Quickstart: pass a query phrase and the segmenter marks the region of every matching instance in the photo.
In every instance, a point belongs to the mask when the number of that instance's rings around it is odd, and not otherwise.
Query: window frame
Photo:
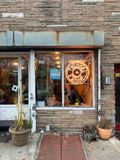
[[[63,109],[72,110],[76,109],[79,110],[92,110],[96,109],[95,106],[95,64],[94,55],[94,51],[90,51],[92,50],[88,51],[69,51],[69,54],[76,54],[74,53],[80,54],[82,53],[83,54],[87,52],[89,54],[91,54],[92,58],[92,99],[93,99],[92,103],[93,105],[88,107],[86,106],[81,106],[77,108],[78,107],[68,107],[64,105],[65,101],[64,93],[65,95],[64,86],[65,86],[64,81],[65,80],[64,75],[65,77],[64,72],[64,55],[68,53],[68,51],[60,51],[61,55],[62,69],[61,67],[62,73],[62,77],[61,75],[62,80],[61,81],[62,97],[62,104],[61,106],[57,106],[51,107],[53,106],[48,107],[50,106],[42,107],[37,107],[37,109],[61,109],[65,110]],[[52,51],[48,51],[47,54],[50,54],[51,52]],[[37,54],[39,54],[42,52],[37,52]]]

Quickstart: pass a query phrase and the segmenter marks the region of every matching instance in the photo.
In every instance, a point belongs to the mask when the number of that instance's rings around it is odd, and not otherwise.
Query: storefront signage
[[[84,60],[83,61],[81,60],[71,60],[70,62],[69,60],[65,70],[65,74],[66,78],[71,84],[75,85],[82,84],[86,82],[89,76],[89,69]]]
[[[60,69],[58,69],[50,68],[50,78],[54,80],[59,80],[60,78]]]

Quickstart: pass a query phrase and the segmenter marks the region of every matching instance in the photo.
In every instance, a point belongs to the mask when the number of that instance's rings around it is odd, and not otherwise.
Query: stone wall
[[[102,108],[105,112],[105,116],[106,116],[114,120],[115,113],[115,109],[114,76],[114,63],[120,63],[120,0],[104,0],[104,2],[89,2],[84,2],[81,0],[0,0],[0,31],[10,31],[8,30],[15,31],[86,31],[101,30],[105,32],[105,45],[102,50],[102,63],[103,77],[106,75],[110,76],[111,80],[111,85],[104,85],[104,89],[102,89]],[[72,117],[77,117],[78,116],[81,123],[85,120],[88,122],[95,119],[96,117],[93,112],[89,111],[84,111],[83,118],[79,117],[77,114]],[[46,113],[41,116],[41,112],[39,112],[40,116],[38,125],[40,122],[45,120],[47,111],[44,112]],[[52,116],[57,113],[53,111]],[[86,116],[87,113],[90,117]],[[60,26],[54,26],[58,24]],[[72,114],[66,114],[69,116]],[[79,122],[77,123],[81,126]],[[96,77],[97,79],[97,74]]]
[[[94,110],[87,111],[77,110],[59,110],[61,109],[55,110],[49,110],[43,109],[41,110],[37,110],[38,115],[37,116],[37,129],[38,131],[42,129],[45,130],[45,126],[48,124],[50,125],[51,129],[51,131],[64,132],[81,132],[81,129],[86,125],[95,125],[96,123],[96,111]]]
[[[12,30],[31,31],[52,30],[57,31],[55,30],[62,31],[69,31],[67,30],[73,31],[77,30],[78,31],[103,30],[104,26],[103,27],[104,21],[104,3],[84,3],[80,0],[50,0],[24,0],[26,1],[20,0],[16,0],[18,1],[12,0],[2,0],[0,3],[1,22],[0,31]],[[54,25],[58,24],[67,25],[67,27],[59,27],[57,28],[49,27],[49,25]],[[3,14],[4,13],[9,13],[8,17]],[[19,14],[20,14],[23,13],[23,16],[19,17]],[[18,15],[15,15],[15,13],[19,13]],[[10,13],[14,13],[11,16]]]

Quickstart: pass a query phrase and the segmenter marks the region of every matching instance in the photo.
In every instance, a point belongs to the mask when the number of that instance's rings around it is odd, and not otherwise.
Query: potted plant
[[[47,88],[41,91],[41,95],[45,98],[48,106],[54,106],[55,104],[56,97],[55,96],[53,93],[53,91],[52,87],[47,87]]]
[[[31,123],[32,125],[31,120],[31,118],[28,120],[25,119],[25,114],[23,110],[22,98],[22,94],[20,90],[19,93],[21,93],[19,96],[18,94],[18,99],[17,108],[18,114],[17,119],[11,127],[10,125],[9,132],[11,133],[12,139],[12,143],[17,146],[21,146],[25,145],[28,141],[28,134],[30,133]]]
[[[98,134],[101,139],[108,140],[112,135],[112,127],[113,129],[111,121],[107,119],[102,119],[97,125]]]
[[[75,105],[75,106],[79,106],[79,102],[80,103],[78,98],[76,98]]]

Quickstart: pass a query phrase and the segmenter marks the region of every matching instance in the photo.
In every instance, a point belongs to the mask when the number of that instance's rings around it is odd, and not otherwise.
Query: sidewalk
[[[82,146],[80,140],[80,136],[75,134],[73,136],[67,135],[62,136],[62,149],[61,146],[61,138],[59,134],[53,134],[56,135],[50,138],[50,134],[47,133],[47,136],[45,140],[43,139],[40,140],[40,133],[36,133],[31,135],[30,135],[29,139],[28,144],[22,147],[15,147],[10,141],[7,143],[0,143],[0,160],[44,160],[44,157],[47,156],[45,160],[49,160],[48,158],[52,158],[51,160],[84,160],[83,152],[82,147],[84,148],[84,152],[86,157],[86,160],[120,160],[120,141],[114,137],[107,141],[105,141],[98,139],[97,141],[90,143],[86,142],[82,142]],[[49,150],[47,150],[48,145],[49,146]],[[42,153],[40,156],[40,152]]]
[[[87,160],[120,160],[120,142],[116,137],[112,137],[110,140],[106,141],[98,139],[97,141],[91,143],[83,142],[84,150],[86,154],[87,158]]]
[[[40,133],[34,133],[36,134],[31,134],[29,137],[28,144],[22,147],[17,147],[13,145],[11,141],[10,141],[7,143],[0,143],[0,160],[35,160],[37,155],[35,154],[37,154],[37,150],[39,145]]]

